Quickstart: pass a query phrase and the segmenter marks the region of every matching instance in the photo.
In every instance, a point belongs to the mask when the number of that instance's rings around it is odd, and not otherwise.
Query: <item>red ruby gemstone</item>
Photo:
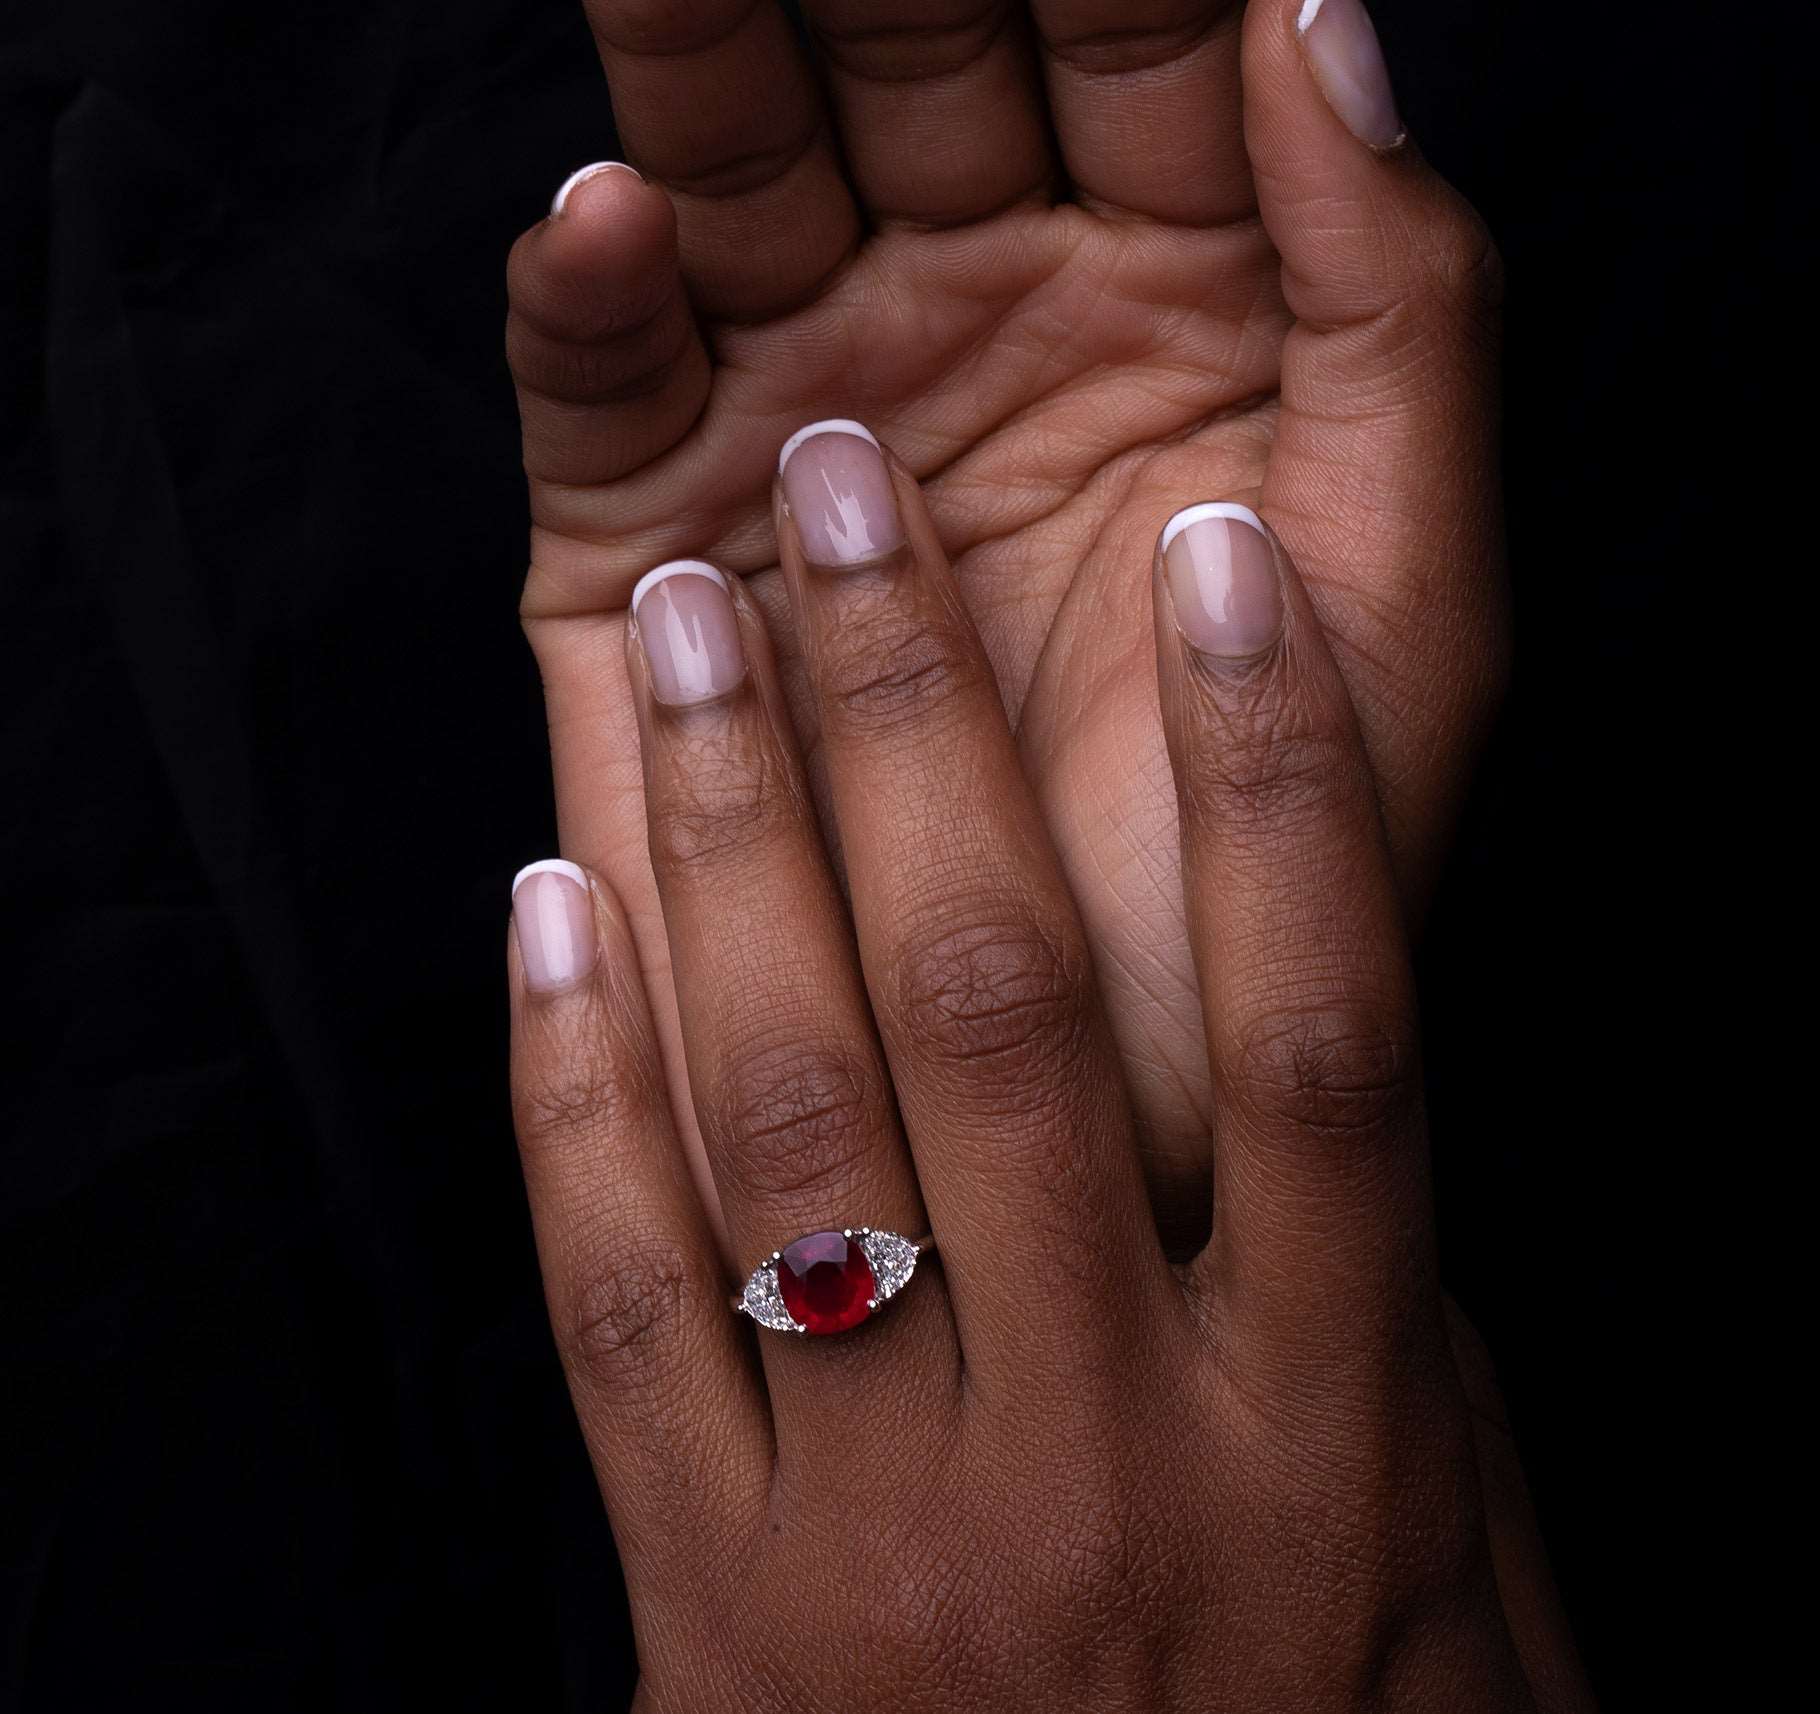
[[[838,1231],[825,1231],[802,1237],[784,1250],[775,1267],[781,1298],[791,1317],[812,1334],[833,1334],[848,1329],[867,1319],[876,1289],[871,1267],[860,1244]]]

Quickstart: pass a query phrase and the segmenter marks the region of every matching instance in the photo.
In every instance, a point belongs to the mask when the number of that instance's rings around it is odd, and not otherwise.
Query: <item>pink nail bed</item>
[[[1297,32],[1318,85],[1338,118],[1361,141],[1375,149],[1394,149],[1407,135],[1396,106],[1385,61],[1374,26],[1362,0],[1305,0],[1297,20]]]
[[[1260,519],[1248,508],[1233,502],[1194,505],[1175,514],[1163,528],[1160,547],[1177,626],[1198,652],[1215,658],[1242,659],[1258,655],[1275,645],[1283,626],[1283,598],[1271,548]]]
[[[668,706],[689,706],[724,696],[743,683],[747,669],[736,616],[725,577],[716,567],[700,559],[669,562],[648,572],[633,589],[631,608],[654,699]]]
[[[520,871],[512,884],[513,920],[527,989],[537,993],[557,993],[572,987],[591,972],[597,958],[591,893],[585,872],[571,862],[553,859],[533,863]]]
[[[823,567],[846,567],[873,561],[901,547],[905,539],[888,468],[876,439],[863,425],[849,419],[830,419],[808,425],[789,438],[780,452],[779,466],[784,497],[808,562]]]

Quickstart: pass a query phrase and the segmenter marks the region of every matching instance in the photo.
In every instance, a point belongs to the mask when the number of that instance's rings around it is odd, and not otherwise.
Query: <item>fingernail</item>
[[[1283,626],[1282,595],[1269,541],[1255,512],[1234,502],[1194,505],[1175,514],[1163,528],[1161,546],[1165,572],[1178,626],[1192,647],[1206,655],[1231,659],[1254,657],[1275,645]]]
[[[735,613],[724,574],[704,560],[679,560],[658,567],[643,576],[632,593],[632,617],[647,666],[652,694],[657,701],[668,706],[688,706],[723,696],[743,683],[747,668]]]
[[[900,547],[905,539],[887,466],[875,437],[861,424],[847,419],[832,419],[811,424],[791,436],[781,450],[779,464],[784,497],[808,562],[825,567],[851,566],[874,560]]]
[[[629,174],[641,183],[645,182],[640,174],[626,163],[614,161],[604,161],[586,165],[570,175],[559,188],[552,201],[549,213],[552,218],[560,216],[570,195],[576,187],[588,179],[606,172],[617,172]]]
[[[572,987],[591,972],[597,959],[593,913],[587,876],[576,864],[561,860],[543,860],[520,870],[512,885],[513,917],[527,989],[541,993],[556,993]]]
[[[1407,134],[1399,116],[1377,34],[1362,0],[1305,0],[1297,22],[1297,32],[1315,77],[1331,108],[1356,138],[1375,149],[1395,148]]]

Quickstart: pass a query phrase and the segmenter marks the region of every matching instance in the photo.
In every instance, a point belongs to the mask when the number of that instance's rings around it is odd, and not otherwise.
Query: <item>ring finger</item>
[[[628,653],[644,763],[650,850],[664,916],[692,1100],[738,1267],[747,1268],[806,1234],[867,1226],[916,1238],[924,1231],[922,1205],[866,999],[846,915],[826,857],[781,699],[759,611],[736,582],[702,561],[659,566],[634,589]],[[939,1284],[919,1278],[880,1328],[838,1350],[875,1352],[924,1335],[947,1316]],[[829,1376],[830,1352],[802,1353],[767,1333],[766,1366],[791,1365],[788,1384],[773,1388],[781,1431],[793,1409],[815,1405],[812,1373]],[[863,1313],[862,1299],[795,1316],[816,1331],[837,1331],[841,1309]]]

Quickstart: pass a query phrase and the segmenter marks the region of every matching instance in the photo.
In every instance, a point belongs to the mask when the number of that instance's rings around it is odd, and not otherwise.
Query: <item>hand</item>
[[[1024,765],[1082,915],[1134,1107],[1146,1175],[1172,1254],[1191,1254],[1205,1237],[1215,1104],[1184,933],[1173,795],[1157,717],[1139,565],[1181,494],[1250,500],[1294,552],[1359,719],[1404,908],[1419,917],[1477,740],[1502,684],[1503,620],[1493,372],[1497,265],[1481,223],[1405,142],[1357,0],[1330,0],[1298,37],[1299,0],[1041,0],[1030,8],[900,0],[809,0],[819,79],[774,0],[589,0],[622,139],[650,183],[622,170],[585,176],[514,251],[509,346],[520,390],[535,532],[522,613],[546,683],[564,851],[595,865],[626,900],[673,1066],[680,1061],[661,924],[644,849],[643,787],[616,661],[626,598],[639,572],[674,555],[705,554],[742,575],[770,614],[783,613],[768,500],[776,447],[812,418],[861,418],[920,477],[1011,713]],[[793,636],[779,628],[782,678],[823,800],[820,755]],[[685,1099],[685,1144],[701,1159]]]
[[[1477,1358],[1452,1340],[1436,1275],[1411,976],[1383,820],[1344,677],[1294,565],[1242,506],[1191,508],[1131,576],[1146,608],[1180,825],[1189,942],[1218,1106],[1212,1242],[1189,1267],[1167,1264],[1144,1192],[1133,1112],[1092,980],[1087,935],[1005,719],[995,677],[912,477],[857,434],[831,431],[800,442],[784,467],[775,526],[851,899],[850,916],[826,856],[762,613],[747,586],[696,560],[658,568],[638,587],[628,653],[652,854],[694,1107],[736,1254],[751,1261],[829,1225],[934,1232],[941,1248],[875,1318],[833,1340],[752,1330],[729,1311],[723,1262],[683,1160],[637,947],[606,882],[570,864],[535,865],[514,890],[514,1104],[553,1323],[623,1559],[648,1714],[824,1709],[1282,1711],[1585,1708],[1543,1569],[1488,1469],[1501,1455],[1473,1410]]]

